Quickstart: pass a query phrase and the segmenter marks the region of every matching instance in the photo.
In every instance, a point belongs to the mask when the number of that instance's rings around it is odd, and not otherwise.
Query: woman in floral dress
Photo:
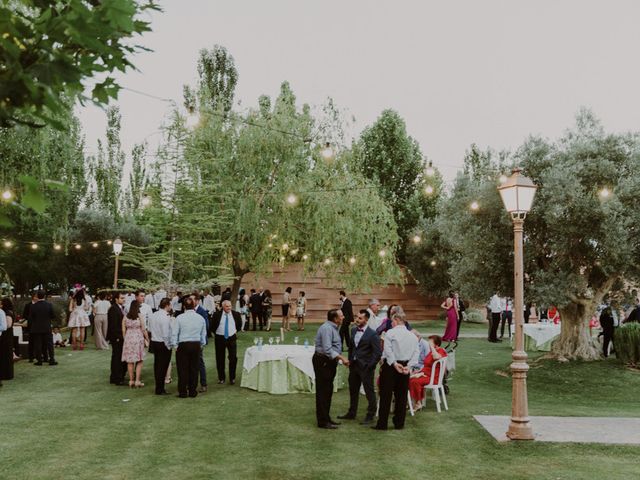
[[[143,365],[143,361],[146,353],[145,348],[149,341],[147,333],[144,324],[144,319],[140,312],[140,304],[136,301],[131,303],[129,311],[122,321],[123,336],[124,338],[122,356],[122,361],[127,363],[129,376],[129,386],[138,388],[145,386],[141,381],[141,373]],[[135,370],[135,381],[134,378],[134,368]]]

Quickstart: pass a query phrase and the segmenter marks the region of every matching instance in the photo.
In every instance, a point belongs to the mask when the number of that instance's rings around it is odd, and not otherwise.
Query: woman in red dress
[[[457,340],[458,322],[458,317],[456,301],[454,292],[450,291],[448,297],[444,301],[440,307],[446,310],[447,320],[446,328],[443,337],[444,340],[450,342]]]
[[[436,381],[440,372],[440,365],[432,372],[434,363],[438,360],[447,356],[446,352],[441,346],[442,340],[440,336],[436,335],[431,335],[428,340],[430,350],[424,360],[424,367],[419,371],[411,375],[409,383],[409,389],[412,400],[414,404],[414,409],[418,410],[423,407],[422,402],[424,398],[424,386],[430,384],[432,373]]]

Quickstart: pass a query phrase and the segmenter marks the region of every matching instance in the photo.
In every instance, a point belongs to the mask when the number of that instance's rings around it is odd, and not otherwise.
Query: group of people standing
[[[245,293],[244,289],[240,289],[239,302],[239,310],[243,318],[243,331],[262,329],[270,332],[272,328],[273,310],[274,302],[272,292],[268,289],[257,288],[259,289],[250,288],[250,293]],[[291,331],[291,327],[290,320],[293,315],[297,320],[297,331],[304,331],[304,323],[307,312],[307,301],[305,291],[299,290],[297,299],[292,297],[292,287],[287,287],[283,293],[281,306],[282,310],[282,327],[284,331]]]

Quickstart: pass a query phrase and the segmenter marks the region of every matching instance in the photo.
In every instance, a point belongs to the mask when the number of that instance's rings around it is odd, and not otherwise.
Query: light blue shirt
[[[315,352],[327,356],[334,360],[339,354],[340,356],[342,350],[341,339],[339,334],[338,327],[334,322],[327,321],[319,327],[315,339]]]
[[[7,330],[7,323],[6,316],[5,312],[1,309],[0,310],[0,332],[5,332],[3,331]]]
[[[176,346],[180,343],[185,342],[192,342],[199,341],[203,347],[206,343],[206,325],[202,316],[198,314],[193,310],[187,310],[186,312],[178,316],[176,320],[176,326],[172,333],[172,345]]]

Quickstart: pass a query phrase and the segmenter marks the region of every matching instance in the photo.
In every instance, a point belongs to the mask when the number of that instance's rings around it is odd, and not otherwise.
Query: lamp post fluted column
[[[514,298],[515,330],[515,347],[512,353],[511,371],[512,375],[512,415],[506,436],[513,440],[534,440],[533,430],[529,422],[527,388],[527,373],[529,369],[527,362],[527,354],[524,349],[524,332],[523,327],[524,319],[523,315],[524,311],[523,252],[523,237],[524,215],[513,214],[514,242]]]
[[[113,249],[115,257],[114,281],[113,289],[117,291],[118,285],[118,278],[119,260],[119,256],[122,251],[123,247],[123,243],[120,238],[116,238],[113,242]]]
[[[117,290],[118,277],[119,261],[119,256],[117,253],[115,256],[115,257],[114,280],[113,285],[114,290]]]

